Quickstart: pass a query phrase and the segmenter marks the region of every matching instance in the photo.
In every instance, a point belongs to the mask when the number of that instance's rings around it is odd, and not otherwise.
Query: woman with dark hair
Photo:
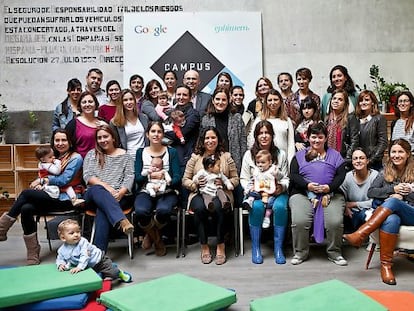
[[[172,105],[174,104],[175,94],[178,79],[176,74],[175,71],[169,70],[167,72],[166,70],[163,76],[163,81],[166,87],[167,94],[168,96],[168,102]]]
[[[271,89],[265,98],[265,103],[262,110],[253,123],[252,128],[253,130],[255,128],[256,124],[263,120],[267,120],[273,125],[274,135],[273,137],[275,145],[286,153],[289,164],[295,153],[294,130],[292,120],[288,116],[286,110],[281,94],[276,89]],[[250,132],[248,139],[248,147],[252,146],[254,142],[254,133]]]
[[[312,97],[313,100],[317,103],[318,107],[318,111],[320,111],[320,97],[309,88],[309,85],[312,80],[313,77],[310,69],[304,67],[297,70],[295,75],[296,77],[296,81],[298,86],[298,90],[294,93],[295,95],[295,99],[296,103],[300,105],[301,101],[305,99],[307,97]]]
[[[265,97],[273,87],[272,82],[266,77],[260,77],[257,81],[255,88],[255,92],[256,98],[251,101],[248,105],[246,110],[243,116],[243,120],[246,126],[246,131],[249,132],[253,121],[254,121],[258,114],[262,109],[265,104]]]
[[[297,151],[301,150],[309,146],[309,142],[308,140],[307,133],[309,126],[319,121],[319,113],[317,103],[310,97],[308,97],[304,100],[303,100],[300,106],[300,117],[299,122],[295,130],[295,147]]]
[[[245,108],[243,102],[245,96],[243,87],[239,86],[233,86],[230,90],[230,103],[233,109],[242,116],[245,110]]]
[[[89,209],[96,210],[95,223],[96,231],[94,244],[106,253],[111,228],[120,228],[125,234],[129,234],[134,230],[133,226],[122,212],[123,209],[130,208],[133,202],[133,197],[131,192],[134,180],[133,159],[125,150],[117,147],[119,143],[113,129],[108,125],[101,125],[96,130],[95,135],[96,147],[88,152],[85,158],[83,168],[83,178],[87,186],[84,196],[85,201]]]
[[[104,120],[108,123],[109,123],[115,114],[117,106],[121,106],[121,87],[118,81],[114,80],[110,80],[106,85],[106,93],[109,98],[109,102],[105,104],[100,106],[98,110],[98,117],[102,118]]]
[[[343,216],[345,205],[344,198],[339,188],[345,177],[345,163],[340,153],[327,146],[328,132],[323,122],[318,122],[311,125],[308,130],[308,136],[310,147],[297,152],[290,165],[291,189],[289,203],[292,215],[292,232],[294,255],[291,262],[294,266],[300,264],[309,257],[309,231],[313,223],[313,235],[317,243],[323,243],[326,230],[327,251],[328,259],[338,265],[343,266],[348,264],[341,252],[343,228]],[[316,194],[318,201],[316,208],[307,196],[308,191]],[[325,201],[324,208],[322,204],[322,198],[329,195],[329,200]]]
[[[214,92],[207,108],[207,113],[203,117],[201,121],[201,128],[211,126],[216,127],[220,135],[223,140],[225,151],[230,152],[234,161],[235,161],[238,173],[239,171],[240,173],[242,158],[247,148],[247,142],[245,128],[240,114],[234,112],[233,108],[230,104],[230,96],[228,90],[225,88],[217,88]]]
[[[325,93],[322,99],[321,106],[321,110],[322,120],[329,112],[329,105],[332,95],[333,91],[337,89],[344,89],[348,93],[350,104],[348,108],[348,113],[352,113],[355,109],[357,105],[358,93],[355,88],[354,82],[350,76],[346,67],[342,65],[335,65],[331,70],[329,75],[330,81],[330,85],[327,89],[327,93]]]
[[[208,264],[212,262],[212,257],[208,243],[208,217],[212,216],[217,219],[217,226],[214,231],[217,232],[216,265],[223,265],[226,261],[224,235],[225,232],[224,223],[225,210],[216,196],[213,200],[214,210],[210,212],[204,202],[203,197],[197,190],[206,183],[205,178],[201,177],[200,179],[194,180],[193,178],[199,170],[203,169],[203,159],[209,156],[217,157],[220,161],[220,172],[228,178],[235,188],[239,183],[236,166],[229,152],[225,152],[223,141],[218,130],[212,126],[208,126],[203,128],[198,139],[196,147],[191,157],[186,166],[182,182],[184,187],[191,192],[188,200],[190,209],[194,212],[194,219],[198,232],[201,248],[201,260],[203,264]],[[216,181],[216,185],[222,186],[231,204],[233,204],[233,193],[227,189],[221,179]]]
[[[226,72],[222,72],[218,74],[216,85],[216,89],[219,88],[224,88],[230,91],[233,86],[233,83],[232,78],[230,74]]]
[[[96,117],[95,116],[95,112],[99,107],[99,103],[97,99],[94,94],[86,91],[81,94],[78,103],[78,109],[81,114],[75,119],[73,119],[68,123],[66,128],[70,134],[73,140],[72,144],[74,145],[76,151],[84,158],[89,150],[94,149],[96,144],[95,137],[96,129],[99,125],[106,124],[106,122]]]
[[[83,161],[81,156],[75,152],[70,135],[65,129],[56,129],[52,135],[51,146],[55,153],[56,158],[61,161],[61,173],[58,175],[50,175],[44,179],[37,178],[30,184],[30,188],[22,191],[8,212],[4,213],[0,218],[0,241],[7,241],[7,232],[16,220],[19,215],[23,230],[23,236],[27,251],[27,263],[30,265],[36,265],[40,263],[40,246],[38,242],[37,231],[37,224],[34,217],[36,215],[42,215],[52,211],[63,211],[73,209],[72,201],[65,191],[61,191],[58,198],[52,198],[46,192],[42,190],[44,185],[53,185],[62,188],[69,186],[73,187],[76,193],[80,194],[83,192],[82,181],[82,165]]]
[[[274,255],[276,264],[283,264],[286,262],[283,250],[283,245],[288,218],[288,212],[287,208],[288,196],[287,192],[289,186],[288,165],[286,153],[275,145],[274,140],[275,134],[273,125],[267,120],[261,120],[256,125],[253,132],[254,139],[254,143],[251,149],[244,154],[240,176],[240,182],[246,194],[249,192],[256,167],[255,158],[258,152],[262,150],[267,150],[272,155],[272,162],[278,169],[283,177],[279,180],[275,180],[276,184],[275,197],[274,203],[270,207],[273,213],[274,235]],[[252,262],[256,264],[263,264],[263,259],[260,246],[261,235],[266,206],[260,198],[253,201],[249,215],[249,224],[252,243]]]
[[[166,255],[166,248],[161,237],[160,231],[168,222],[173,209],[178,203],[178,197],[176,193],[181,184],[181,171],[177,151],[173,148],[162,145],[162,140],[164,136],[164,129],[161,121],[150,121],[146,131],[146,135],[149,142],[149,146],[137,150],[135,164],[135,180],[137,188],[137,193],[134,205],[137,219],[139,226],[146,232],[142,245],[143,249],[150,249],[154,243],[155,253],[158,257]],[[162,194],[158,194],[154,197],[144,190],[149,179],[163,179],[165,170],[172,177],[166,189]],[[151,171],[144,176],[141,171],[150,169],[153,158],[161,158],[163,165],[162,170],[158,171]]]
[[[397,120],[393,121],[391,127],[391,141],[402,138],[406,140],[410,143],[411,147],[411,152],[414,153],[414,99],[413,94],[409,91],[401,91],[397,96],[396,104],[395,109],[395,115],[397,118]]]
[[[78,79],[74,78],[69,80],[67,84],[67,96],[63,102],[56,106],[54,113],[52,125],[52,132],[59,128],[65,128],[69,121],[71,120],[79,114],[78,107],[78,102],[80,95],[82,92],[82,87],[81,83]]]
[[[330,101],[330,111],[326,118],[327,130],[328,131],[327,138],[327,143],[329,147],[339,152],[346,161],[350,165],[352,152],[359,146],[359,125],[357,120],[353,114],[348,114],[349,99],[346,91],[342,89],[337,89],[332,93],[332,97]]]
[[[358,102],[354,116],[356,119],[359,126],[359,146],[363,146],[365,149],[370,162],[370,167],[376,170],[380,170],[382,167],[382,162],[386,148],[387,150],[387,126],[385,118],[379,112],[377,99],[374,93],[369,90],[363,90],[358,97]]]
[[[138,111],[138,109],[134,94],[130,89],[123,90],[120,98],[122,103],[117,107],[116,112],[110,124],[111,126],[115,128],[117,135],[119,139],[120,147],[124,149],[135,159],[137,149],[142,148],[146,145],[147,140],[145,134],[146,129],[148,125],[148,119],[146,115]]]
[[[360,247],[368,236],[377,229],[379,229],[380,254],[381,268],[381,277],[383,282],[389,285],[396,285],[396,280],[392,271],[392,265],[393,253],[397,243],[399,230],[401,225],[414,226],[414,195],[412,186],[414,182],[414,162],[411,152],[411,146],[405,139],[398,139],[391,142],[388,151],[389,157],[384,166],[384,169],[374,181],[368,192],[368,197],[382,201],[367,222],[362,225],[356,232],[344,235],[344,238],[353,246]]]
[[[152,79],[146,84],[145,89],[144,100],[141,106],[141,111],[145,114],[146,114],[149,120],[152,121],[160,121],[161,119],[158,115],[155,109],[156,106],[158,102],[158,96],[159,92],[163,90],[161,85],[159,81],[155,79]]]

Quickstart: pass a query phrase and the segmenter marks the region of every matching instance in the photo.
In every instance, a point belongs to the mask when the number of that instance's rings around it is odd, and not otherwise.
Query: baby
[[[67,219],[58,224],[58,233],[59,237],[64,243],[59,248],[57,252],[56,264],[59,271],[70,271],[72,274],[80,272],[88,268],[92,268],[96,272],[102,274],[102,278],[114,280],[117,279],[127,283],[132,282],[132,277],[128,272],[123,271],[113,264],[112,260],[107,256],[101,250],[81,236],[81,231],[78,222],[72,219]]]
[[[229,199],[225,193],[222,186],[216,185],[216,180],[220,178],[228,190],[233,190],[234,187],[230,180],[220,171],[220,159],[213,155],[202,158],[203,165],[204,169],[198,171],[196,175],[193,176],[193,182],[197,183],[200,177],[204,177],[206,181],[205,185],[200,187],[199,190],[203,197],[206,208],[212,213],[215,209],[213,200],[216,196],[220,200],[221,204],[224,209],[229,209],[231,206]]]
[[[315,160],[321,160],[320,158],[320,154],[315,151],[316,150],[310,149],[309,149],[305,155],[305,159],[309,162]],[[311,203],[313,208],[315,208],[318,206],[319,202],[318,195],[313,192],[308,190],[306,191],[307,195],[307,196]],[[331,199],[333,196],[333,191],[332,193],[323,195],[321,199],[321,201],[322,207],[326,208],[329,204]]]
[[[164,166],[162,158],[158,157],[154,157],[151,162],[151,166],[147,169],[143,169],[141,173],[142,176],[148,176],[148,181],[145,187],[145,192],[149,193],[151,197],[155,197],[164,193],[168,184],[169,185],[172,179],[167,170],[164,170],[163,167]],[[164,172],[163,177],[158,179],[152,178],[150,174],[154,172]]]
[[[170,115],[170,117],[172,121],[172,129],[177,137],[179,139],[180,139],[181,144],[185,144],[185,139],[182,133],[182,132],[181,128],[185,126],[186,121],[184,112],[183,112],[179,110],[173,110]]]
[[[275,199],[274,194],[276,190],[277,181],[283,178],[283,174],[279,170],[276,165],[272,164],[272,157],[270,152],[266,150],[259,150],[255,157],[255,162],[256,166],[253,172],[253,178],[251,186],[246,193],[247,197],[243,202],[249,208],[251,208],[254,200],[262,200],[266,208],[262,226],[264,228],[270,228],[270,217],[272,213],[272,206]]]
[[[160,118],[164,121],[168,120],[170,114],[173,108],[170,104],[168,100],[168,95],[166,91],[161,91],[158,96],[157,98],[158,100],[157,107],[156,105],[155,110]]]
[[[39,160],[38,167],[38,175],[42,186],[42,190],[46,192],[50,197],[58,199],[61,190],[67,193],[71,200],[73,204],[78,203],[77,197],[74,189],[70,186],[61,189],[57,186],[53,185],[45,185],[42,180],[50,175],[59,175],[61,172],[61,161],[55,158],[53,150],[50,146],[39,146],[35,151],[36,158]]]

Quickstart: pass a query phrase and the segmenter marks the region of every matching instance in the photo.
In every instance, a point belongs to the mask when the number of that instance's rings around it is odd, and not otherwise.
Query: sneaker
[[[304,262],[307,258],[302,258],[297,255],[293,255],[295,256],[291,259],[291,264],[294,265],[298,265]]]
[[[245,199],[242,203],[242,207],[247,210],[250,211],[252,208],[253,203],[254,199],[255,198],[249,197]]]
[[[347,261],[348,260],[345,260],[343,256],[338,256],[335,258],[328,257],[329,260],[337,265],[342,266],[346,266],[348,264]]]
[[[270,217],[264,217],[262,225],[262,228],[266,229],[270,227]]]
[[[126,283],[128,283],[132,282],[132,278],[131,274],[128,273],[128,272],[120,270],[119,275],[118,275],[121,280]]]
[[[316,209],[318,205],[319,201],[319,200],[315,198],[316,199],[312,199],[311,202],[313,208]]]

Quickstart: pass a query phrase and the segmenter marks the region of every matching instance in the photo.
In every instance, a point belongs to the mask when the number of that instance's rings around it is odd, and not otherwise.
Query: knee
[[[391,233],[398,233],[401,224],[401,220],[399,216],[395,214],[390,214],[385,220],[381,226],[381,229],[384,231]]]
[[[260,200],[254,200],[252,206],[251,214],[255,215],[258,214],[263,214],[264,212],[265,207],[263,202]]]

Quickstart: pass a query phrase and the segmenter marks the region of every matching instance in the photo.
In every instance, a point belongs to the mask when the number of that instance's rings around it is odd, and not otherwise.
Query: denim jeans
[[[386,232],[395,234],[399,232],[400,225],[404,225],[413,226],[414,224],[414,207],[403,201],[395,198],[390,198],[386,200],[381,206],[389,209],[393,211],[393,214],[389,215],[385,221],[381,224],[381,230]]]

